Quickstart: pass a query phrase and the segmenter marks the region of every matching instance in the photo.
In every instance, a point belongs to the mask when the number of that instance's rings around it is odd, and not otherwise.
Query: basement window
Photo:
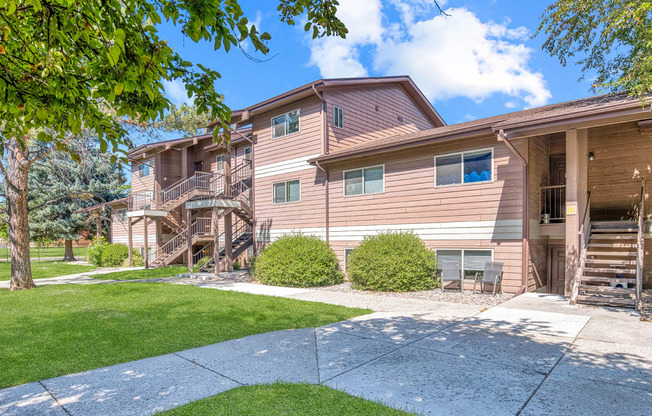
[[[493,250],[480,250],[458,249],[437,249],[436,252],[438,264],[442,264],[443,261],[457,261],[460,265],[461,270],[465,279],[474,279],[476,274],[484,272],[485,263],[493,261]]]
[[[279,204],[296,202],[300,202],[301,198],[301,188],[300,181],[299,179],[293,180],[275,183],[273,185],[273,204]]]

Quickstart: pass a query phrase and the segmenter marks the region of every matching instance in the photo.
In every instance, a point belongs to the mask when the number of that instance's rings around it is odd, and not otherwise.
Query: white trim
[[[315,158],[321,155],[321,153],[309,155],[283,161],[279,162],[276,162],[260,166],[256,166],[255,171],[255,178],[258,179],[266,177],[278,175],[311,169],[316,169],[316,167],[308,163],[308,160]]]
[[[434,188],[443,188],[447,187],[471,185],[484,184],[495,182],[495,168],[494,147],[490,147],[488,148],[475,149],[443,154],[435,155],[433,159],[434,167]],[[491,179],[489,180],[473,182],[464,182],[464,154],[485,152],[490,150],[491,154]],[[460,183],[444,185],[437,185],[437,158],[455,156],[460,154],[461,158],[461,178],[462,182]]]
[[[297,232],[308,235],[315,235],[324,240],[326,236],[326,231],[325,227],[321,227],[317,228],[302,228],[280,229],[260,229],[260,228],[256,230],[256,241],[265,243],[274,241],[283,235],[295,232]]]
[[[385,175],[385,164],[379,164],[377,165],[367,166],[359,168],[344,170],[342,174],[343,192],[343,197],[359,197],[369,195],[376,195],[385,193],[385,184],[386,180]],[[382,177],[383,181],[383,188],[381,192],[370,193],[366,193],[364,185],[365,181],[364,174],[364,170],[369,169],[376,168],[378,167],[382,167],[383,171]],[[346,195],[346,183],[345,174],[348,172],[356,171],[359,170],[363,170],[362,177],[362,193],[358,194]]]
[[[300,108],[292,110],[272,116],[270,119],[270,136],[272,140],[274,140],[293,135],[301,132],[301,115]],[[287,133],[287,128],[285,134],[281,136],[275,137],[274,134],[273,119],[283,116],[287,116],[290,113],[295,112],[295,110],[298,114],[298,119],[299,129],[295,132]]]
[[[280,205],[293,204],[300,203],[302,199],[302,191],[301,193],[302,183],[301,178],[296,178],[294,179],[290,179],[282,181],[280,181],[272,183],[272,204],[275,205]],[[289,182],[293,182],[295,181],[299,181],[300,190],[299,199],[298,201],[287,201],[287,183]],[[274,189],[275,185],[280,184],[282,183],[286,184],[285,185],[285,193],[286,201],[284,202],[275,202],[275,193]]]

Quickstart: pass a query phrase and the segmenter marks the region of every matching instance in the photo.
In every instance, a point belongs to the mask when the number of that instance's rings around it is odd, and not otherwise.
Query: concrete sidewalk
[[[117,272],[123,271],[140,270],[144,269],[144,267],[119,268],[109,267],[103,267],[87,272],[61,276],[50,278],[34,279],[34,283],[38,286],[43,285],[74,284],[89,284],[112,283],[119,282],[117,281],[105,281],[91,278],[94,276]],[[10,285],[10,280],[5,281],[0,281],[0,289],[3,288],[7,289]]]
[[[50,414],[55,415],[144,415],[171,408],[243,385],[270,383],[276,381],[320,383],[363,397],[424,414],[451,415],[475,414],[538,415],[647,415],[652,407],[652,325],[640,321],[634,312],[569,306],[558,296],[527,294],[478,314],[470,310],[466,315],[457,308],[418,312],[381,312],[326,326],[261,334],[208,346],[0,390],[0,415]]]

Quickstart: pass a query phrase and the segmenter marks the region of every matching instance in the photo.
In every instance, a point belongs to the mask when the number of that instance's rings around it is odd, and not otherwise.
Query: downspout
[[[522,286],[517,293],[517,296],[527,291],[527,281],[529,265],[529,243],[528,239],[529,235],[529,186],[528,165],[528,161],[514,146],[507,137],[503,129],[499,129],[497,136],[498,140],[504,142],[511,152],[518,158],[522,165],[523,171],[523,196],[522,235]],[[524,149],[527,153],[527,141],[525,141]]]
[[[328,154],[328,132],[326,122],[327,104],[322,94],[319,93],[314,84],[312,87],[313,91],[322,102],[322,107],[320,113],[322,127],[321,134],[321,140],[322,154]],[[325,239],[328,244],[329,242],[329,172],[320,165],[319,162],[315,162],[317,167],[324,172],[325,176]]]

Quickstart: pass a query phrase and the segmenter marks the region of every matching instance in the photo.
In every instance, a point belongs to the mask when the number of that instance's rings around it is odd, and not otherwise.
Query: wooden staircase
[[[583,262],[583,268],[580,275],[579,290],[576,299],[577,303],[599,305],[616,306],[632,308],[636,307],[636,286],[638,235],[638,223],[634,221],[593,221],[591,225],[587,248]]]

